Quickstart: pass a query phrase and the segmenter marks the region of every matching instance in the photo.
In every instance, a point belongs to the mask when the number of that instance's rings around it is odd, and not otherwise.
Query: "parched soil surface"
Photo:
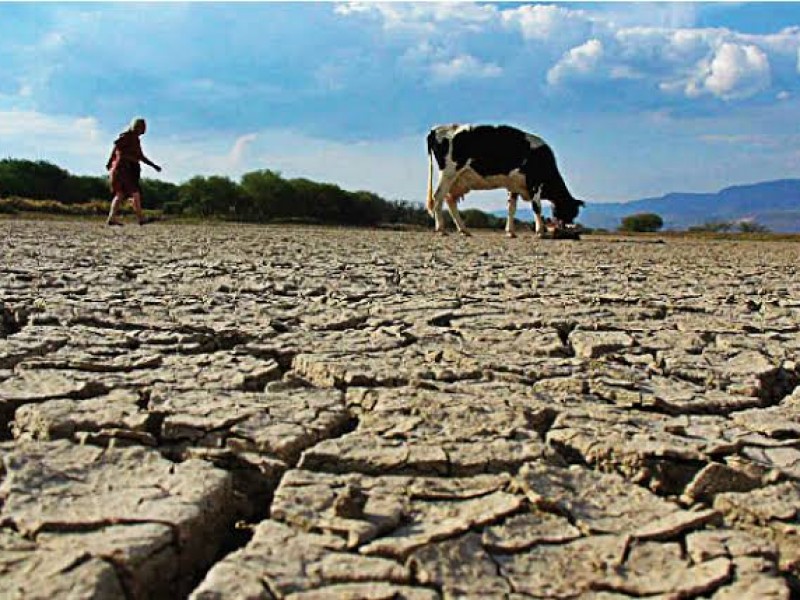
[[[800,597],[800,245],[792,243],[593,238],[571,241],[508,240],[499,233],[440,238],[430,233],[290,227],[153,225],[110,230],[92,223],[3,221],[0,232],[0,598],[246,598],[339,599],[530,598],[787,599]]]

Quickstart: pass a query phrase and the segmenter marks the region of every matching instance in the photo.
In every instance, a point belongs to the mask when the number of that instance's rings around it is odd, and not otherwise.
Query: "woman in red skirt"
[[[106,167],[109,172],[111,188],[114,194],[112,201],[107,224],[119,226],[124,224],[116,217],[120,204],[127,198],[132,198],[134,210],[136,214],[140,225],[146,222],[142,209],[141,200],[140,177],[140,161],[160,172],[162,168],[145,156],[141,148],[139,137],[146,132],[146,121],[142,118],[136,118],[131,123],[130,127],[119,135],[114,143],[114,147],[107,163]]]

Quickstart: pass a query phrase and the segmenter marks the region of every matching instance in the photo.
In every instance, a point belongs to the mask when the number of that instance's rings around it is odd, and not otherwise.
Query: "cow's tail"
[[[429,144],[428,149],[429,168],[428,173],[427,193],[426,202],[426,209],[431,216],[434,216],[434,208],[433,185],[433,154],[432,149]]]

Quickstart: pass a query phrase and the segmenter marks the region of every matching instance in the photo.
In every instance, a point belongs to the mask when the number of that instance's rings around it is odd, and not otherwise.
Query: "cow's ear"
[[[582,207],[583,206],[585,206],[585,202],[582,200],[577,200],[577,204]]]

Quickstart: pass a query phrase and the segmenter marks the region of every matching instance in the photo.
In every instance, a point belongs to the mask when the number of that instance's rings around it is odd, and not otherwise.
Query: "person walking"
[[[114,194],[106,224],[110,226],[123,226],[122,221],[118,217],[118,213],[121,203],[127,198],[131,198],[139,224],[143,225],[147,222],[142,209],[140,182],[140,161],[160,172],[162,168],[145,156],[142,150],[139,137],[146,132],[146,123],[144,118],[134,118],[127,130],[121,133],[114,142],[114,145],[106,166],[109,173],[111,190]]]

